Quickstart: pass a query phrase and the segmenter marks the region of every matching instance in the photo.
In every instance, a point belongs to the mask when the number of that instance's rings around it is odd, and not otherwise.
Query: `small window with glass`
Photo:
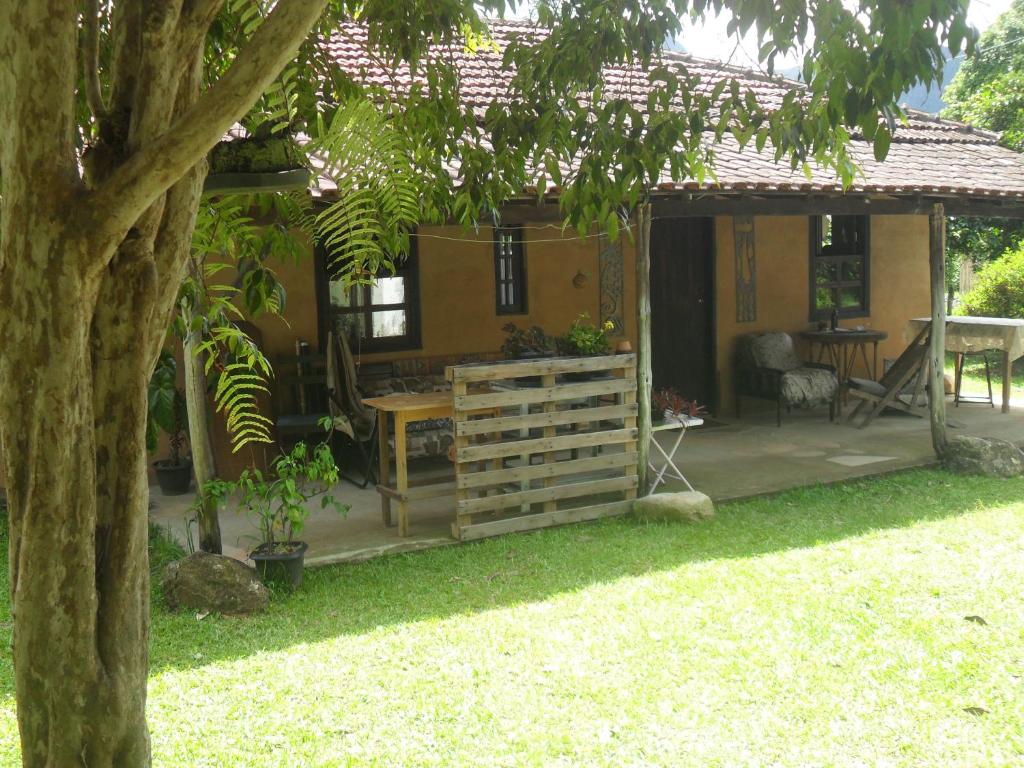
[[[827,318],[836,310],[840,317],[861,317],[869,314],[869,281],[868,217],[851,215],[824,215],[811,218],[811,319]]]
[[[495,230],[494,255],[496,298],[496,311],[497,315],[518,314],[525,314],[527,310],[525,254],[521,228],[500,228]]]
[[[328,284],[330,328],[336,332],[346,334],[353,348],[366,352],[413,349],[420,348],[417,259],[414,244],[407,255],[396,261],[394,273],[389,270],[382,270],[371,284],[346,286],[344,281],[333,279],[328,265]]]

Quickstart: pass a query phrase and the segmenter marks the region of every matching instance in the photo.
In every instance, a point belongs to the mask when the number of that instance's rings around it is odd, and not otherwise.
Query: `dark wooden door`
[[[654,388],[673,387],[684,397],[708,405],[712,411],[716,409],[714,314],[714,261],[713,218],[659,218],[652,222],[650,249],[651,261],[650,281],[651,286],[652,363]]]

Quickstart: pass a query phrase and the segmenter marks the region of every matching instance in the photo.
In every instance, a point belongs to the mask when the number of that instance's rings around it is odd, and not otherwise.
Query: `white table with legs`
[[[663,484],[667,478],[681,480],[691,492],[695,490],[676,464],[675,457],[684,436],[688,428],[703,425],[703,418],[683,415],[652,426],[651,445],[662,456],[664,463],[660,469],[656,467],[654,461],[649,458],[647,467],[654,476],[650,486],[649,494],[653,494],[659,485]],[[656,438],[657,432],[677,430],[678,434],[670,449],[666,451]]]
[[[1009,413],[1012,390],[1012,362],[1024,355],[1024,320],[1016,318],[1003,318],[960,316],[947,317],[945,337],[945,349],[958,355],[989,350],[997,352],[1001,355],[1003,364],[1002,401],[1002,413]],[[930,318],[916,318],[909,322],[906,334],[911,338],[931,323]]]

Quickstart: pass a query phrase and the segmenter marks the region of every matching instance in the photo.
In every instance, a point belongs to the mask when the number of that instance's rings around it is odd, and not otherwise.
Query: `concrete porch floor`
[[[857,429],[839,421],[830,424],[824,411],[784,413],[782,426],[776,428],[774,406],[755,409],[756,401],[749,402],[742,419],[728,419],[687,432],[677,455],[677,464],[695,487],[720,502],[798,487],[840,481],[934,463],[927,409],[920,409],[924,419],[900,414],[880,416],[867,429]],[[345,518],[319,508],[317,501],[300,538],[310,543],[306,561],[310,565],[360,561],[381,555],[455,544],[450,532],[454,505],[451,497],[423,501],[410,505],[410,537],[398,537],[397,528],[383,526],[378,493],[370,487],[361,490],[343,480],[334,493],[351,507]],[[973,404],[954,408],[950,399],[947,411],[951,435],[966,434],[1003,438],[1019,443],[1024,440],[1024,402],[1017,400],[1010,414],[1002,414],[998,408]],[[151,519],[184,540],[191,496],[166,497],[155,487],[151,489]],[[220,516],[225,552],[241,559],[255,542],[253,524],[241,515],[226,509]],[[411,480],[415,483],[417,474],[433,473],[445,467],[445,461],[426,460],[412,463]],[[681,482],[671,481],[658,490],[686,490]],[[659,434],[659,441],[668,448],[675,435],[671,432]]]

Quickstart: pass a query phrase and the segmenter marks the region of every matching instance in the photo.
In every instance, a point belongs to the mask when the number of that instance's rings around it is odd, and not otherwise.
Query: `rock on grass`
[[[943,465],[950,471],[963,474],[985,475],[995,477],[1014,477],[1024,474],[1024,452],[1011,442],[994,438],[967,436],[957,436],[950,440],[942,456]]]
[[[714,508],[711,499],[705,494],[695,491],[653,494],[636,500],[633,505],[633,513],[638,519],[648,522],[697,522],[714,517]]]
[[[269,605],[269,592],[257,577],[255,570],[232,558],[203,552],[197,552],[182,560],[170,563],[164,571],[162,582],[164,598],[168,606],[174,611],[183,608],[204,612],[213,612],[225,614],[248,614],[263,611]]]

